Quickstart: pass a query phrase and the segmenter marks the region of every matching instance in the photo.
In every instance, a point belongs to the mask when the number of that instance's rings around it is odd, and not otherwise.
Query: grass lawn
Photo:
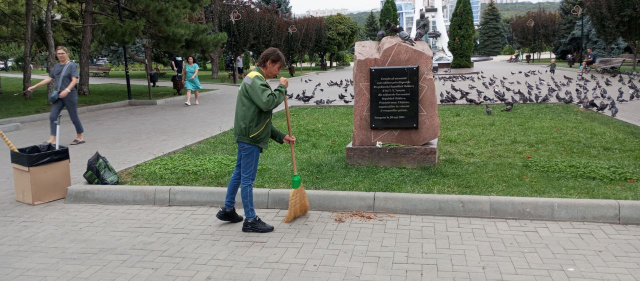
[[[439,107],[441,123],[440,162],[436,167],[416,169],[382,168],[371,166],[348,166],[345,160],[345,146],[351,141],[353,126],[353,108],[296,108],[292,110],[293,129],[299,143],[295,146],[299,171],[306,189],[437,194],[455,194],[574,198],[640,199],[640,128],[590,111],[580,111],[573,105],[518,105],[512,113],[495,110],[492,116],[484,114],[484,107],[458,106]],[[149,161],[121,174],[121,184],[140,185],[226,186],[234,166],[237,148],[231,130],[192,146],[186,147],[178,152]],[[289,147],[272,142],[269,149],[262,153],[255,187],[260,188],[289,188],[292,170]],[[285,114],[281,111],[274,116],[275,126],[285,131]]]
[[[36,89],[33,94],[33,99],[26,101],[23,95],[13,95],[22,91],[22,79],[2,77],[2,85],[3,93],[0,97],[0,105],[2,109],[0,112],[0,119],[49,112],[50,108],[47,99],[46,86],[42,86]],[[126,85],[114,84],[101,84],[99,85],[90,85],[90,95],[86,96],[79,96],[79,107],[102,104],[120,101],[128,99]],[[173,97],[174,89],[167,87],[156,87],[152,89],[153,99],[159,99]],[[148,99],[147,86],[137,85],[131,85],[133,99],[143,100]],[[39,79],[33,79],[32,84],[39,82]]]

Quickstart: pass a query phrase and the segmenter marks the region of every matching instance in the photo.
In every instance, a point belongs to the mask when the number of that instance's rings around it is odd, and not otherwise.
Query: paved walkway
[[[59,201],[37,206],[28,206],[14,201],[12,175],[7,151],[0,154],[0,280],[635,280],[640,279],[640,226],[581,223],[520,221],[420,216],[400,216],[381,214],[372,220],[355,217],[338,224],[332,212],[314,212],[290,225],[278,223],[286,212],[275,210],[258,210],[260,216],[277,227],[274,233],[260,235],[240,233],[240,225],[224,224],[215,219],[216,207],[176,207],[73,205]],[[81,182],[87,158],[99,150],[119,169],[140,163],[227,130],[232,126],[237,87],[216,86],[220,90],[201,97],[201,105],[186,107],[180,102],[144,107],[126,107],[82,114],[81,118],[86,129],[87,144],[71,147],[72,182]],[[328,80],[350,79],[352,69],[343,70],[291,79],[290,92],[296,94],[306,89],[308,94],[316,83],[321,82],[325,91],[316,93],[319,98],[335,98],[341,89],[325,87]],[[48,134],[48,120],[23,124],[23,130],[7,134],[18,147],[45,141]],[[487,63],[485,73],[494,68],[497,76],[507,75],[509,69],[528,68],[521,65],[502,66],[500,62]],[[67,118],[62,125],[63,143],[69,143],[75,135],[71,124]],[[484,63],[477,63],[478,69],[484,68]]]

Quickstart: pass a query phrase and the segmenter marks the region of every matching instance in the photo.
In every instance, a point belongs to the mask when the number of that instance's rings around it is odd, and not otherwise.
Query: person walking
[[[243,60],[242,55],[238,55],[236,60],[236,64],[238,76],[239,78],[243,78],[243,73],[244,75],[243,68]]]
[[[556,60],[554,59],[552,59],[550,65],[549,64],[550,69],[550,73],[553,75],[555,74],[556,66],[557,66],[556,64]]]
[[[77,65],[69,60],[68,49],[63,46],[56,47],[56,55],[59,61],[53,68],[48,77],[36,84],[28,88],[28,91],[32,91],[41,86],[49,83],[55,80],[56,87],[59,91],[59,97],[56,101],[52,103],[50,117],[50,139],[45,143],[56,143],[56,125],[55,123],[63,108],[66,108],[75,127],[77,135],[75,139],[69,144],[76,145],[85,143],[83,136],[84,130],[78,115],[78,94],[76,86],[79,78]]]
[[[195,62],[194,56],[187,56],[187,63],[184,69],[184,72],[182,76],[182,81],[185,86],[187,90],[187,96],[186,94],[187,99],[184,105],[191,106],[190,99],[191,95],[191,91],[194,91],[195,97],[195,104],[198,105],[199,103],[199,91],[202,87],[199,81],[198,74],[199,70],[199,66]]]
[[[183,57],[179,56],[174,56],[171,58],[172,68],[172,69],[176,71],[177,75],[182,75],[183,71]]]
[[[274,227],[262,221],[255,213],[253,202],[253,185],[256,178],[260,153],[268,147],[269,139],[281,143],[295,144],[296,139],[277,130],[272,124],[272,111],[281,104],[284,100],[288,85],[288,79],[280,77],[280,84],[272,90],[266,79],[275,78],[285,65],[285,58],[279,49],[271,47],[262,53],[257,62],[257,67],[246,75],[241,84],[238,94],[235,113],[234,130],[234,139],[238,146],[236,165],[229,182],[224,206],[220,208],[216,216],[219,220],[235,223],[243,221],[243,217],[237,214],[234,206],[237,193],[240,187],[245,217],[242,228],[242,232],[255,232],[262,233],[274,231]]]

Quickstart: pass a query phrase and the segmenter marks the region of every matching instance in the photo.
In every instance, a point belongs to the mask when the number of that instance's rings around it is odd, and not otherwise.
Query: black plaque
[[[418,115],[419,99],[418,82],[419,66],[403,66],[401,67],[374,67],[370,68],[370,127],[373,129],[418,129]]]

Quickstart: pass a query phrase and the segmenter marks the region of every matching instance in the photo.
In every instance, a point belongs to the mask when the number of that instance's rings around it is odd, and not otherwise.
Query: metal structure
[[[580,65],[582,65],[583,60],[584,44],[583,40],[584,26],[584,14],[581,6],[577,5],[572,9],[571,13],[575,15],[577,15],[581,17],[581,30],[580,45],[579,54],[580,52],[579,61]],[[578,2],[582,4],[582,1]]]
[[[230,15],[230,19],[232,23],[231,27],[230,25],[231,30],[229,34],[230,34],[231,44],[232,63],[232,67],[233,83],[236,84],[237,82],[237,72],[236,74],[237,69],[236,60],[236,56],[233,45],[233,32],[235,24],[236,21],[242,19],[241,15],[237,10],[233,10]]]

